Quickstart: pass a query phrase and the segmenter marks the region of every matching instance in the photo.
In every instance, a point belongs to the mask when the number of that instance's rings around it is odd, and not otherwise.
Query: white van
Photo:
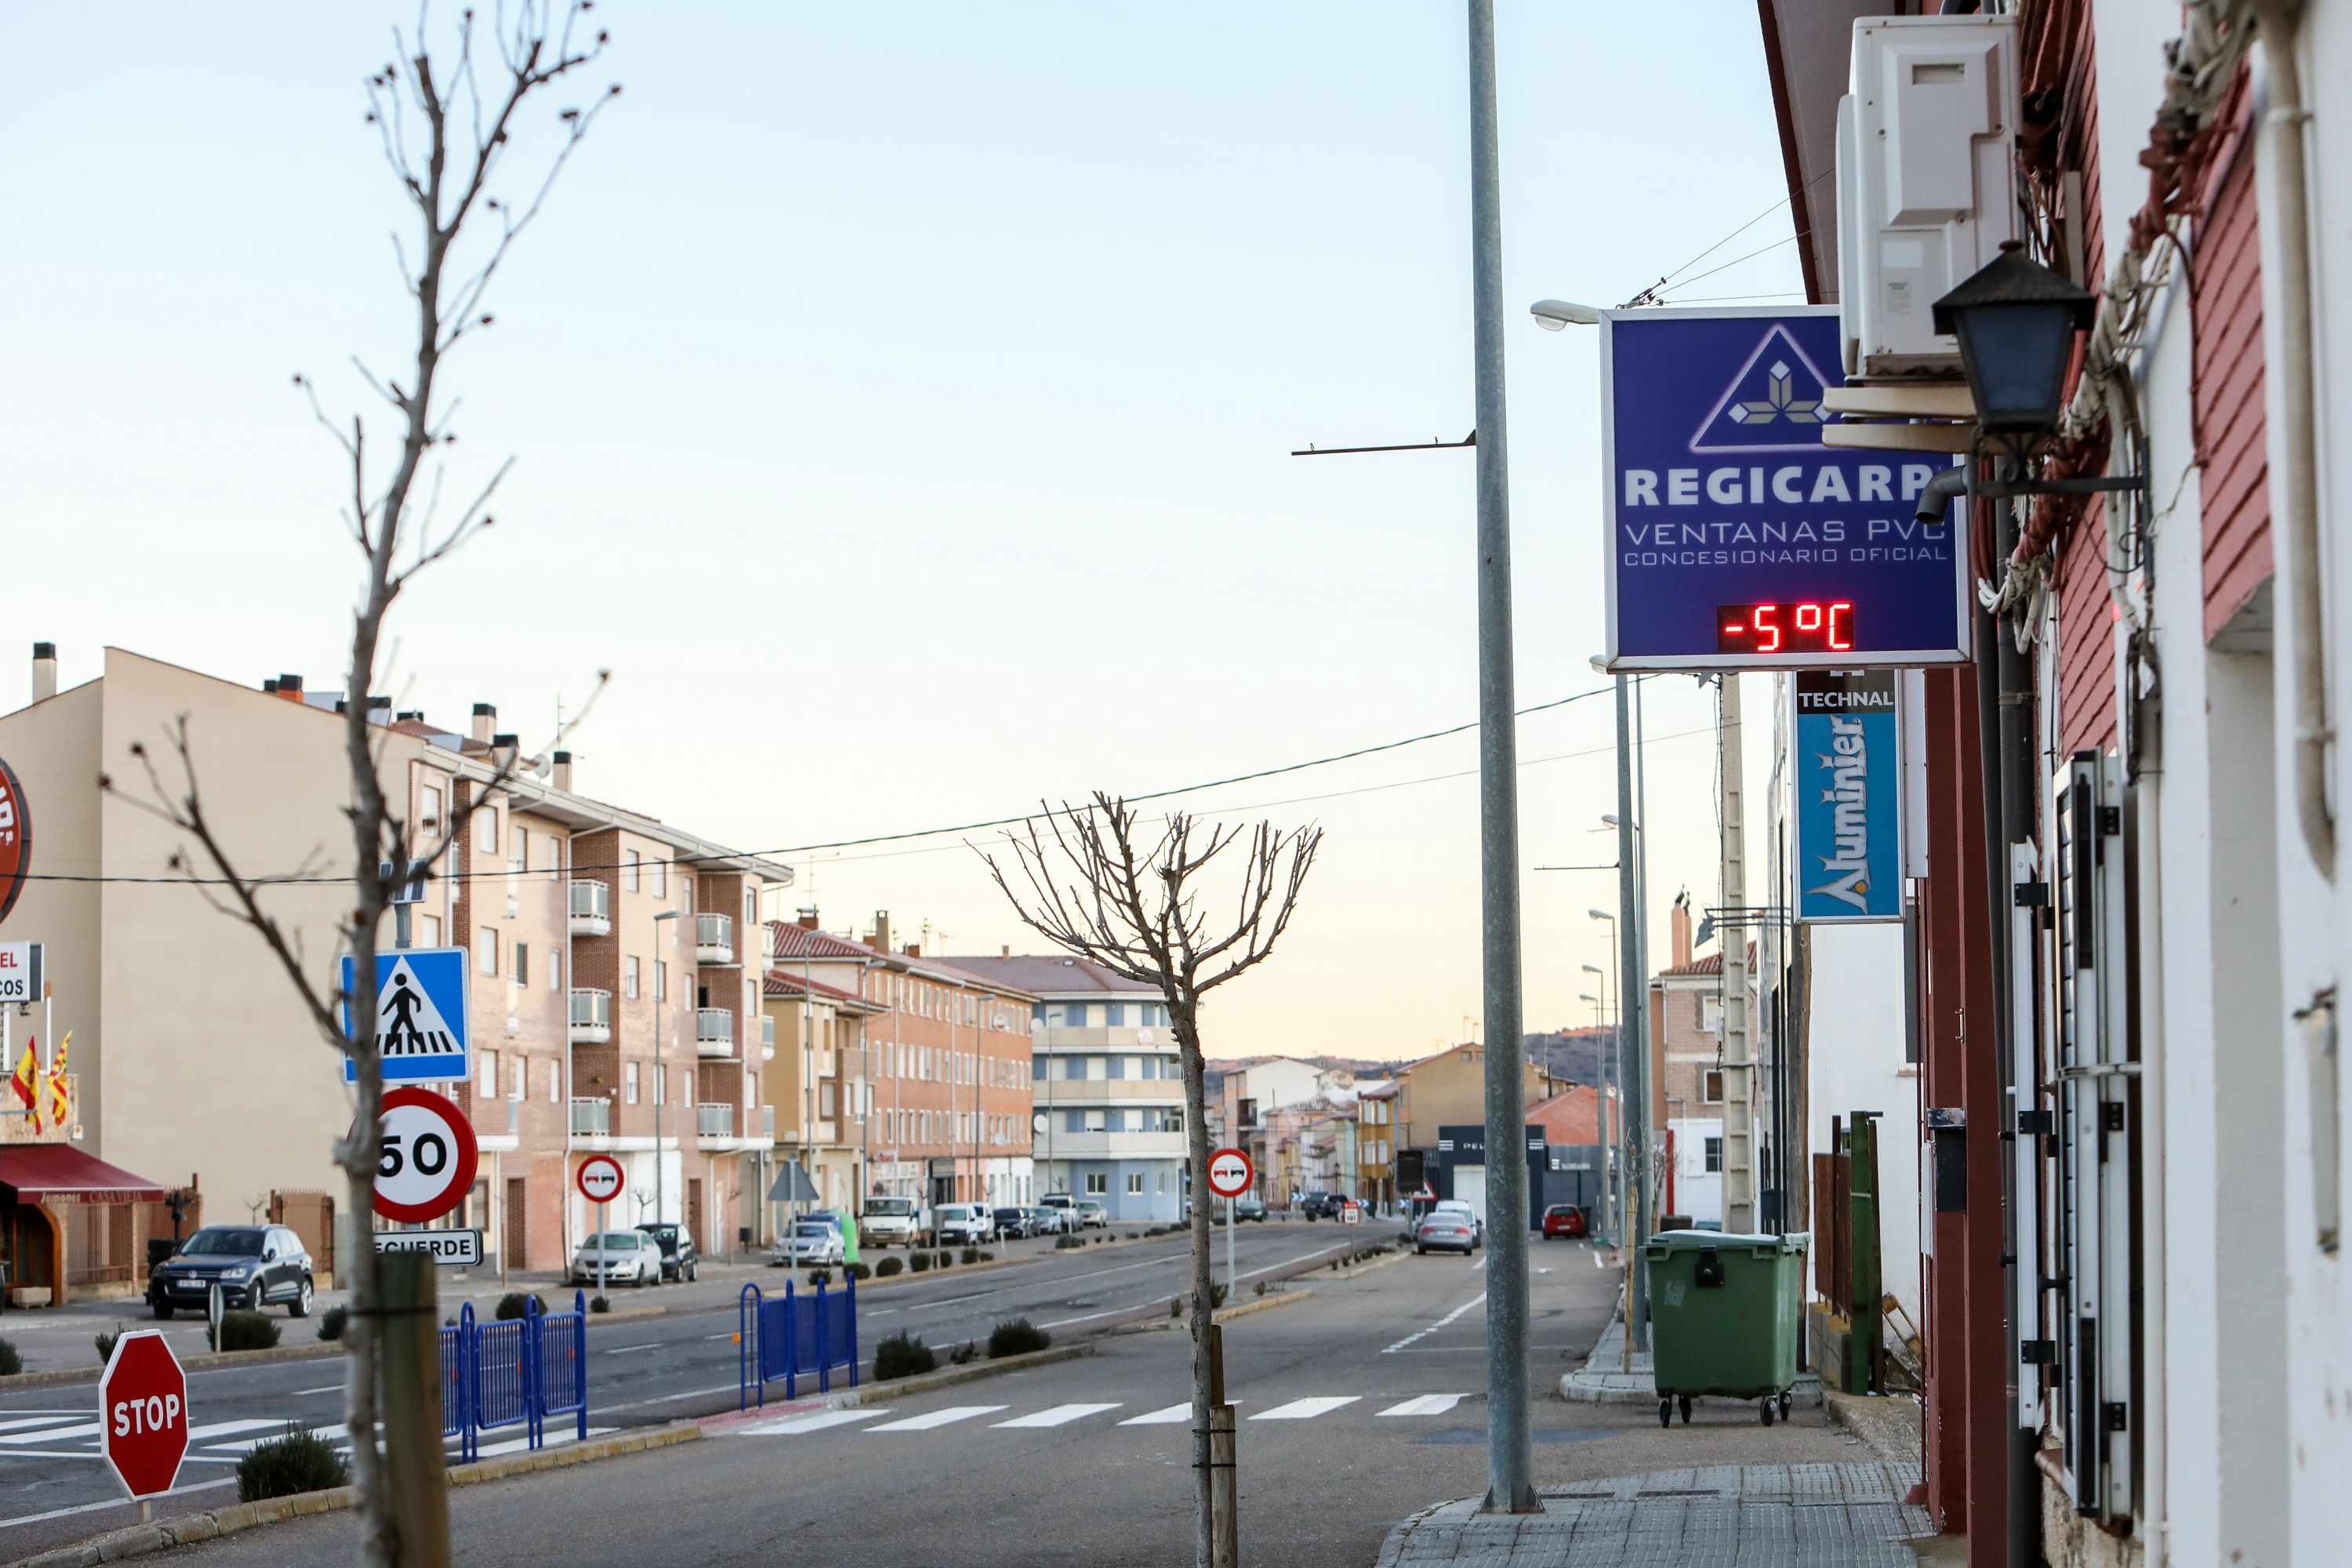
[[[934,1211],[934,1233],[940,1246],[964,1245],[975,1246],[993,1240],[995,1235],[992,1211],[988,1205],[978,1204],[940,1205]]]
[[[917,1201],[908,1197],[877,1196],[867,1197],[859,1212],[858,1227],[861,1244],[880,1247],[892,1245],[913,1246],[919,1237],[921,1217]]]

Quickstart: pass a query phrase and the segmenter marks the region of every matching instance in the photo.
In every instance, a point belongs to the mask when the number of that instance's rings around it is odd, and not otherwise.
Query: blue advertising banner
[[[1891,668],[1967,662],[1972,621],[1959,509],[1933,522],[1917,520],[1916,499],[1950,459],[1943,455],[1825,447],[1823,395],[1842,366],[1833,307],[1769,310],[1644,310],[1603,312],[1604,463],[1609,531],[1608,668],[1690,670]]]
[[[1794,795],[1796,919],[1815,923],[1900,921],[1904,896],[1897,673],[1892,670],[1806,671],[1792,675],[1794,713],[1790,740]]]
[[[467,1021],[468,952],[457,948],[394,950],[378,953],[376,1039],[382,1054],[383,1080],[388,1084],[467,1082],[471,1078]],[[355,964],[348,953],[341,960],[340,981],[344,992],[343,1022],[349,1033]],[[347,1058],[343,1063],[345,1082],[356,1081],[356,1066]]]

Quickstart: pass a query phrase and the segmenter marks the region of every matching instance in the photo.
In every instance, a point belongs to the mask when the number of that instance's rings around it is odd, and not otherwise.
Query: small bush
[[[918,1251],[911,1254],[908,1262],[908,1266],[914,1273],[927,1272],[932,1266],[932,1255],[927,1251]]]
[[[1267,1287],[1266,1282],[1263,1280],[1255,1282],[1254,1292],[1257,1297],[1262,1297],[1265,1294]]]
[[[120,1337],[120,1331],[113,1332],[100,1332],[94,1336],[94,1342],[101,1366],[110,1360],[114,1347]]]
[[[902,1331],[883,1340],[877,1348],[873,1375],[879,1382],[936,1371],[937,1357],[919,1337]]]
[[[967,1265],[977,1263],[981,1258],[980,1249],[974,1246],[966,1246],[961,1251],[960,1261]]]
[[[951,1267],[954,1261],[954,1257],[950,1251],[942,1249],[937,1252],[935,1258],[935,1263],[937,1267],[943,1269]]]
[[[995,1254],[991,1250],[983,1249],[979,1252],[978,1261],[984,1262],[992,1262],[995,1258]]]
[[[1082,1237],[1065,1235],[1055,1237],[1055,1250],[1065,1250],[1081,1248],[1087,1244]]]
[[[495,1316],[498,1321],[521,1320],[529,1315],[531,1302],[536,1301],[542,1314],[548,1310],[544,1299],[533,1293],[519,1291],[509,1291],[502,1296],[496,1308]]]
[[[339,1305],[324,1310],[317,1331],[318,1338],[322,1341],[337,1341],[341,1339],[348,1321],[348,1308]]]
[[[810,1286],[814,1288],[829,1284],[832,1275],[831,1268],[814,1268],[809,1270],[808,1279]]]
[[[862,1261],[845,1263],[844,1271],[845,1279],[861,1280],[870,1278],[872,1271],[871,1268]]]
[[[1171,1298],[1170,1305],[1170,1316],[1171,1320],[1177,1320],[1182,1318],[1184,1308],[1184,1300],[1181,1298]]]
[[[348,1480],[347,1466],[329,1441],[289,1425],[285,1436],[259,1443],[241,1458],[236,1470],[240,1501],[250,1502],[344,1486]]]
[[[611,1309],[611,1303],[605,1296],[600,1294],[590,1299],[588,1305],[590,1312],[599,1314],[609,1312]]]
[[[885,1256],[874,1267],[874,1277],[885,1279],[894,1277],[903,1272],[907,1265],[899,1258],[893,1256]]]
[[[1052,1342],[1050,1333],[1033,1325],[1024,1316],[999,1322],[992,1331],[988,1354],[993,1359],[1041,1351],[1049,1347]]]
[[[1210,1289],[1212,1311],[1222,1309],[1226,1302],[1228,1288],[1224,1283],[1213,1281]]]
[[[10,1341],[0,1337],[0,1375],[13,1375],[23,1372],[23,1364],[20,1353]]]
[[[977,1344],[970,1340],[962,1346],[951,1352],[950,1360],[954,1364],[961,1365],[967,1364],[978,1359],[980,1353]]]
[[[224,1313],[217,1330],[217,1344],[214,1329],[208,1325],[206,1338],[211,1348],[231,1352],[270,1349],[278,1345],[280,1334],[279,1327],[259,1311],[248,1310],[236,1310]]]

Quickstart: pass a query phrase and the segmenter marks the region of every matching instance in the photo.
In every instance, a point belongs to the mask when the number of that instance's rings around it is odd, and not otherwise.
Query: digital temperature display
[[[1717,648],[1719,652],[1748,654],[1847,652],[1855,647],[1854,605],[1842,600],[1718,605],[1717,608]]]

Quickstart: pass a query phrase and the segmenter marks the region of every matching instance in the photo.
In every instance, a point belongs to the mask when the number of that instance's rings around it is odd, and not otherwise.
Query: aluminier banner
[[[1898,674],[1894,670],[1805,671],[1790,676],[1794,709],[1790,744],[1794,798],[1796,919],[1817,923],[1901,921],[1903,911],[1902,809],[1899,753]]]
[[[1612,669],[1724,670],[1912,667],[1967,661],[1972,613],[1959,510],[1926,522],[1916,517],[1918,498],[1950,458],[1942,455],[1824,447],[1825,397],[1841,367],[1834,307],[1769,310],[1642,310],[1603,312],[1601,324],[1609,605],[1608,666]]]

